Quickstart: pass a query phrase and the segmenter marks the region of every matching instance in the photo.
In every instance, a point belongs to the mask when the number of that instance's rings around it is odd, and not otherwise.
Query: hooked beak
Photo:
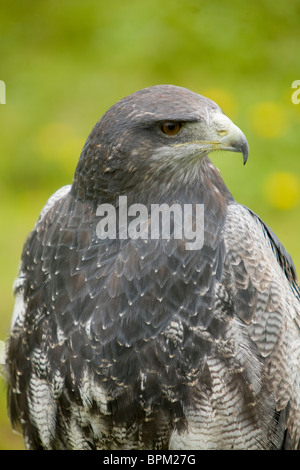
[[[213,114],[208,126],[204,126],[200,124],[200,130],[198,127],[195,137],[200,134],[202,138],[201,140],[195,139],[184,143],[180,143],[173,146],[174,148],[183,147],[189,147],[193,146],[197,151],[202,150],[205,154],[217,150],[224,150],[242,153],[244,165],[247,162],[249,151],[247,140],[243,132],[225,115],[218,111]]]
[[[247,140],[243,132],[226,116],[220,113],[215,113],[213,116],[210,127],[209,132],[212,138],[210,142],[212,145],[212,150],[216,150],[220,149],[225,150],[242,153],[244,165],[247,162],[249,151]]]

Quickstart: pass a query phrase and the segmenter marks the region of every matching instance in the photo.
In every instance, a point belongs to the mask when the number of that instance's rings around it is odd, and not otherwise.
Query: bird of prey
[[[207,154],[218,150],[242,153],[245,164],[248,156],[248,143],[242,132],[213,101],[184,88],[171,85],[157,85],[136,92],[113,105],[96,124],[84,145],[75,173],[72,185],[61,188],[49,199],[25,244],[15,288],[15,306],[6,351],[6,375],[8,386],[8,410],[13,427],[21,429],[27,449],[291,449],[300,448],[300,295],[293,261],[271,229],[252,211],[236,202]],[[169,235],[163,232],[166,219],[158,218],[159,227],[151,238],[153,208],[169,208]],[[202,233],[197,246],[188,245],[198,220]],[[190,217],[198,207],[203,208],[202,219]],[[148,216],[134,218],[144,207]],[[119,224],[127,218],[128,230]],[[184,217],[175,213],[178,206]],[[134,224],[129,236],[129,221]]]

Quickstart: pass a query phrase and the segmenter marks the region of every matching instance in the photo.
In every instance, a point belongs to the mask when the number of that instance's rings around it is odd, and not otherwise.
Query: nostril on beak
[[[227,135],[228,131],[229,130],[223,129],[219,130],[217,132],[220,137],[223,137]]]

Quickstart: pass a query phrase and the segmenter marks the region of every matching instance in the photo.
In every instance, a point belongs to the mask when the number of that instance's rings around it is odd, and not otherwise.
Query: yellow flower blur
[[[287,172],[274,172],[269,175],[266,180],[264,186],[264,191],[266,199],[271,206],[277,209],[282,210],[287,210],[292,208],[297,205],[299,201],[300,191],[300,182],[298,177],[291,173]]]
[[[253,105],[250,111],[250,121],[253,128],[257,135],[266,138],[271,138],[278,137],[284,134],[286,130],[287,126],[287,117],[284,108],[278,103],[269,101],[271,102],[260,102]]]

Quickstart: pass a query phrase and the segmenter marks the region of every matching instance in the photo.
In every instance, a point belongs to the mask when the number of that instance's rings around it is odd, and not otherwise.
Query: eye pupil
[[[166,122],[162,123],[161,128],[162,132],[168,135],[176,135],[179,131],[182,125],[180,122],[175,122],[169,121],[171,122]]]

